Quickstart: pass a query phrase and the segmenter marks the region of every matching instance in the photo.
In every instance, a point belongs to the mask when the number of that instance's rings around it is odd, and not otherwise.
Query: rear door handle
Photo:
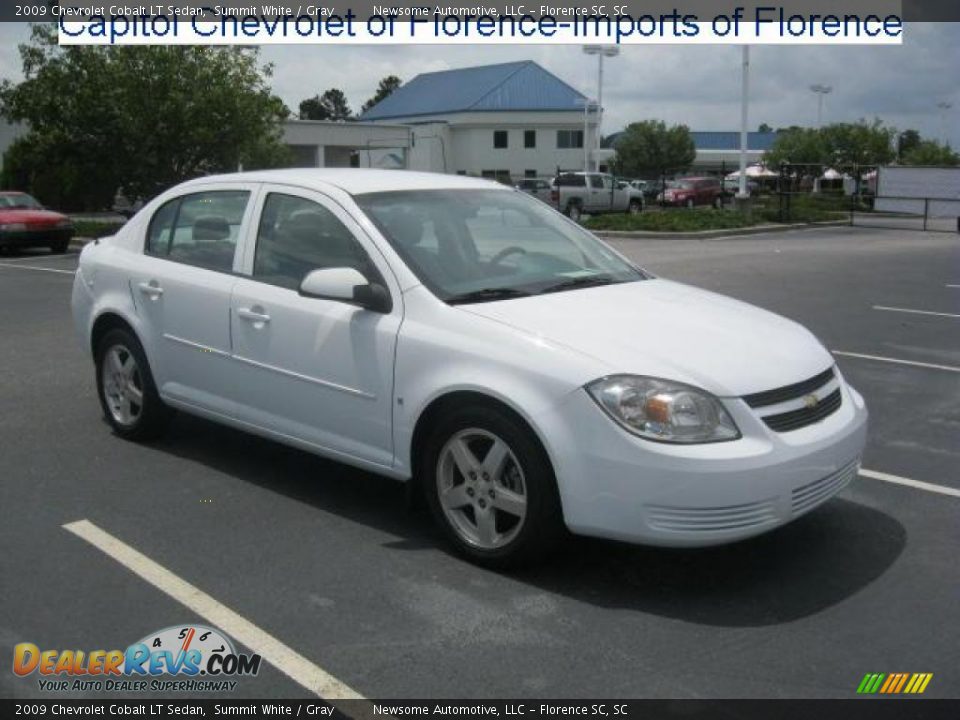
[[[253,308],[238,308],[237,313],[240,318],[253,322],[254,324],[261,323],[261,324],[270,322],[270,316],[261,310],[263,309],[255,307]]]
[[[156,299],[163,294],[163,289],[154,279],[149,282],[140,282],[138,286],[141,293],[151,297],[152,299]]]

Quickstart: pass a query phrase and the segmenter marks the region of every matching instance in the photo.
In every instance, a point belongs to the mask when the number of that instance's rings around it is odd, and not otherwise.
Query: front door
[[[370,239],[338,204],[319,193],[280,186],[264,188],[259,201],[259,217],[252,257],[233,289],[230,316],[233,358],[242,377],[235,392],[248,422],[348,457],[383,466],[393,465],[392,422],[394,348],[402,316],[402,303],[393,278]],[[392,313],[379,314],[347,303],[301,296],[297,291],[304,276],[315,268],[351,267],[389,287],[394,300]]]

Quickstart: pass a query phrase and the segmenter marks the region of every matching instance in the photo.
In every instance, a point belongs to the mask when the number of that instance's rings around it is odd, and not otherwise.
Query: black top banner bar
[[[349,10],[360,21],[375,16],[394,15],[405,18],[413,15],[427,19],[437,15],[460,17],[479,16],[581,17],[630,15],[634,17],[649,16],[691,15],[709,19],[717,14],[743,8],[747,16],[753,16],[758,7],[806,17],[830,15],[842,17],[846,14],[885,17],[895,14],[906,21],[960,21],[960,3],[955,0],[848,0],[840,5],[834,0],[788,0],[784,2],[765,0],[620,0],[616,2],[571,0],[543,0],[507,2],[488,0],[445,0],[433,3],[417,0],[282,0],[274,2],[259,2],[252,0],[33,0],[3,4],[0,8],[0,22],[83,21],[98,17],[164,17],[174,20],[217,20],[225,16],[270,18],[285,17],[319,18],[334,15],[344,16]]]

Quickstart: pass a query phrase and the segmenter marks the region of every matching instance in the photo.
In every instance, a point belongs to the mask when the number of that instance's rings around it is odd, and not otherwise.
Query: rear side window
[[[277,193],[270,193],[265,201],[259,226],[254,259],[253,277],[263,282],[292,289],[298,289],[304,277],[315,268],[351,267],[372,278],[376,273],[365,252],[348,228],[328,209],[317,203],[303,198]]]
[[[182,196],[166,203],[158,209],[151,220],[147,235],[146,253],[155,256],[186,264],[223,272],[231,272],[240,229],[250,193],[246,191],[212,191]]]
[[[583,175],[571,174],[563,174],[557,177],[556,182],[557,186],[562,187],[586,187],[586,180]]]

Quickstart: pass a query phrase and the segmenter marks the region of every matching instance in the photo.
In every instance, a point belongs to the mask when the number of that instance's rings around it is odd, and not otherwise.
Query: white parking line
[[[946,284],[946,287],[949,288],[960,288],[960,284]]]
[[[926,491],[945,495],[960,498],[960,489],[910,479],[886,473],[861,468],[858,474],[864,477],[885,482],[896,484]]]
[[[17,265],[6,262],[0,262],[0,267],[6,267],[21,270],[31,270],[64,274],[75,275],[75,270],[65,270],[53,268],[25,265]]]
[[[960,318],[960,314],[921,310],[874,305],[873,309],[877,310],[915,314],[946,317],[956,318]]]
[[[847,357],[865,359],[883,362],[933,369],[955,372],[960,372],[960,367],[906,360],[858,353],[835,350],[830,351],[835,355]]]
[[[365,699],[357,692],[212,597],[174,574],[138,551],[84,519],[63,525],[63,528],[91,544],[158,589],[221,629],[252,650],[310,692],[326,700]]]

